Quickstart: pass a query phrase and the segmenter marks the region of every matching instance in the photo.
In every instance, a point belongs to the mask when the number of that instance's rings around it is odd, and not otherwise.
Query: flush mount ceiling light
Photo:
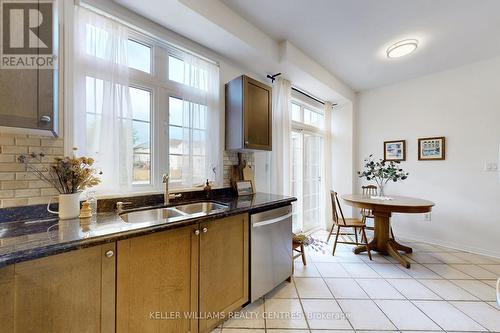
[[[388,58],[398,58],[409,54],[416,50],[418,46],[418,40],[414,39],[407,39],[400,41],[392,45],[387,48],[386,53]]]

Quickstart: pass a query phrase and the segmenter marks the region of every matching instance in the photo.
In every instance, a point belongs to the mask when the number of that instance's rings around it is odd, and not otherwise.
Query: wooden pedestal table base
[[[394,239],[390,237],[390,219],[391,213],[381,213],[373,212],[375,217],[375,223],[374,238],[369,243],[370,250],[384,254],[388,254],[397,260],[402,265],[407,268],[410,268],[410,263],[398,252],[401,251],[408,253],[412,253],[412,248],[400,244]],[[359,246],[354,249],[354,253],[357,254],[367,251],[365,246]]]
[[[375,224],[374,237],[369,244],[370,249],[377,252],[390,255],[405,267],[410,269],[410,264],[402,255],[399,251],[407,253],[412,253],[412,248],[399,244],[395,239],[390,237],[390,218],[392,213],[426,213],[431,211],[434,203],[426,200],[399,196],[391,196],[391,200],[372,199],[370,196],[362,195],[346,195],[341,197],[349,205],[359,208],[371,210],[375,218]],[[358,254],[367,250],[365,246],[359,246],[354,249],[354,253]]]

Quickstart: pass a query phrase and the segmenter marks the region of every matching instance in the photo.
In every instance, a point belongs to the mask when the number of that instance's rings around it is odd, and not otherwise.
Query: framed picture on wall
[[[406,141],[404,140],[396,140],[394,141],[385,141],[384,144],[384,160],[389,161],[405,161],[406,159]]]
[[[429,138],[422,138],[418,139],[418,160],[444,160],[445,156],[446,146],[445,137],[431,137]]]

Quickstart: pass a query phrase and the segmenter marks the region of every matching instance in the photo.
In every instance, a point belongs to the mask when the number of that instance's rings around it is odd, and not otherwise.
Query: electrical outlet
[[[431,221],[432,219],[431,213],[425,213],[424,216],[424,220],[427,221]]]

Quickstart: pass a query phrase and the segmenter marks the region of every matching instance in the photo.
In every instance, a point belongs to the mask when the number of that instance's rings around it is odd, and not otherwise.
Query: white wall
[[[372,153],[377,157],[383,157],[383,140],[407,139],[407,161],[401,165],[410,173],[409,179],[401,183],[388,185],[387,193],[425,198],[436,202],[431,221],[424,221],[424,215],[396,215],[392,218],[396,235],[445,245],[474,252],[500,256],[500,185],[498,172],[484,172],[484,162],[498,162],[500,139],[500,58],[477,63],[358,94],[357,122],[358,162],[359,169],[364,158]],[[417,138],[430,136],[446,136],[446,161],[417,161]]]

